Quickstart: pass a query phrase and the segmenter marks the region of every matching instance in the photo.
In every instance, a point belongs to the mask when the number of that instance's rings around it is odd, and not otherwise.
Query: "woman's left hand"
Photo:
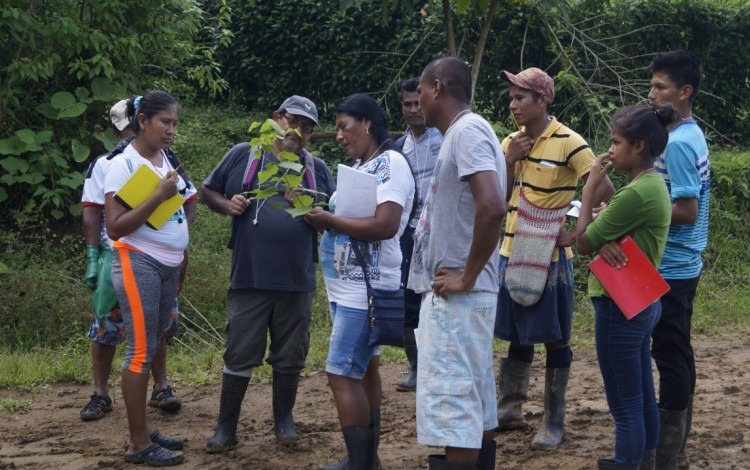
[[[316,207],[305,215],[304,216],[305,223],[306,222],[317,230],[321,232],[328,228],[330,228],[331,224],[331,220],[334,215],[327,211],[326,211],[319,207]]]

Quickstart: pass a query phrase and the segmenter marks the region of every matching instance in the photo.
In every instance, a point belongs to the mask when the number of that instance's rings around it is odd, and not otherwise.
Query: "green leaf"
[[[98,141],[102,143],[105,149],[109,152],[115,147],[118,141],[112,130],[110,126],[103,132],[98,132],[93,135]]]
[[[302,182],[302,178],[300,175],[288,174],[282,178],[282,179],[285,185],[288,187],[296,188],[299,187]]]
[[[295,208],[300,207],[312,207],[313,203],[316,202],[314,198],[308,195],[304,195],[297,196],[294,200],[293,204]]]
[[[4,263],[0,261],[0,274],[6,274],[10,272],[10,269]],[[4,201],[3,200],[2,196],[4,192],[0,187],[0,201]]]
[[[62,110],[66,108],[70,107],[76,104],[76,100],[75,96],[71,93],[66,91],[61,91],[56,93],[52,96],[51,103],[52,107],[58,110]]]
[[[15,135],[24,143],[28,145],[36,143],[36,133],[29,129],[22,129],[15,132]]]
[[[293,217],[296,217],[304,215],[311,211],[314,208],[311,206],[305,206],[303,207],[297,207],[286,209],[284,210],[288,213]]]
[[[36,107],[38,112],[44,116],[49,119],[57,120],[59,111],[52,106],[51,104],[47,103],[43,103]]]
[[[3,202],[8,199],[8,195],[6,191],[3,187],[0,187],[0,202]],[[2,266],[5,266],[0,263],[0,272],[2,272]]]
[[[255,121],[251,123],[248,129],[249,134],[250,133],[252,133],[261,125],[259,122]]]
[[[291,170],[299,173],[303,170],[304,166],[298,163],[284,160],[284,161],[279,162],[278,166],[284,169]]]
[[[70,188],[74,190],[78,189],[82,184],[84,178],[82,174],[78,172],[74,172],[67,176],[62,177],[59,181],[59,184]]]
[[[70,118],[77,117],[84,113],[87,109],[87,105],[79,102],[74,104],[71,106],[60,111],[57,117],[61,119],[64,118]]]
[[[278,166],[274,163],[270,163],[266,165],[264,170],[258,173],[258,180],[260,184],[264,183],[270,179],[277,174],[278,170]]]
[[[90,94],[87,88],[79,87],[75,89],[75,95],[78,99],[80,101],[84,101],[90,98]]]
[[[29,168],[29,164],[26,160],[14,157],[8,157],[0,160],[0,167],[1,167],[11,174],[19,173],[23,173],[27,172]]]
[[[50,214],[57,220],[61,219],[64,215],[64,214],[61,210],[55,209],[54,209],[50,211]]]
[[[76,139],[71,139],[71,146],[74,159],[76,162],[81,163],[87,160],[90,154],[90,148],[87,146],[81,143]]]
[[[278,193],[278,188],[271,186],[260,190],[256,190],[252,191],[252,192],[258,200],[266,199],[275,195]]]
[[[283,151],[279,153],[279,157],[284,160],[287,161],[295,162],[299,162],[300,159],[298,155],[294,153],[286,151]]]
[[[99,101],[112,102],[120,100],[126,95],[125,87],[106,78],[101,77],[97,77],[92,80],[91,87],[94,99]]]
[[[12,136],[7,139],[0,139],[0,155],[19,155],[26,151],[26,147],[20,140],[17,136]]]
[[[53,135],[53,131],[45,129],[36,134],[35,142],[38,144],[41,144],[49,142],[52,139]]]

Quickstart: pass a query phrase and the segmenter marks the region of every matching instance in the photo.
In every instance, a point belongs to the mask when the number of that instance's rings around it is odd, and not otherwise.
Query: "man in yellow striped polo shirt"
[[[554,80],[544,71],[532,67],[515,75],[506,71],[501,71],[501,77],[510,82],[510,112],[520,129],[503,140],[502,144],[507,166],[507,197],[509,202],[504,237],[500,250],[501,259],[499,272],[500,288],[494,336],[510,342],[508,357],[501,359],[499,368],[498,423],[500,431],[525,427],[521,405],[526,401],[530,370],[536,344],[544,343],[546,348],[545,409],[541,426],[533,441],[533,448],[552,449],[558,447],[564,434],[565,398],[572,354],[569,344],[572,323],[573,295],[572,238],[563,227],[564,217],[574,197],[579,178],[586,180],[595,156],[586,141],[578,134],[549,115],[549,107],[554,98]],[[608,178],[602,185],[596,203],[607,201],[615,190]]]

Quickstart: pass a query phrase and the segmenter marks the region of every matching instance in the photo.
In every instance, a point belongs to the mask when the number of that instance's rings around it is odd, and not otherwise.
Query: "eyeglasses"
[[[287,121],[287,122],[290,127],[299,129],[302,133],[309,134],[313,132],[314,128],[314,124],[309,124],[305,123],[300,119],[294,116],[284,112],[283,116]]]

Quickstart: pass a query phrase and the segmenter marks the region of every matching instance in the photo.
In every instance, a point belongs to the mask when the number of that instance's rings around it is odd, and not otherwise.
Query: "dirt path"
[[[230,468],[266,469],[314,469],[318,464],[340,457],[345,453],[332,398],[323,372],[302,380],[295,416],[303,440],[297,448],[281,448],[275,444],[272,429],[270,384],[252,385],[246,398],[238,432],[242,445],[226,455],[212,456],[203,452],[203,446],[212,433],[218,408],[219,385],[177,390],[184,403],[183,410],[173,416],[150,408],[149,421],[166,434],[181,435],[188,439],[186,450],[187,462],[179,468],[221,469]],[[59,384],[31,393],[1,390],[0,397],[32,401],[31,409],[22,414],[0,414],[0,468],[71,468],[84,469],[129,467],[122,459],[122,444],[126,437],[126,418],[120,392],[115,396],[115,409],[102,420],[83,424],[79,418],[80,407],[88,400],[89,386]],[[722,469],[750,469],[750,442],[745,441],[750,423],[750,339],[698,339],[696,346],[698,380],[693,431],[691,438],[691,468]],[[497,469],[596,469],[596,459],[612,455],[614,427],[604,399],[601,380],[593,351],[576,352],[568,397],[567,433],[563,445],[556,451],[531,450],[530,444],[541,418],[543,386],[543,361],[536,360],[532,372],[529,403],[525,407],[528,429],[498,435]],[[426,468],[427,455],[438,451],[416,444],[414,393],[397,393],[392,386],[403,371],[403,365],[389,365],[382,368],[384,391],[382,439],[379,454],[385,469]]]

